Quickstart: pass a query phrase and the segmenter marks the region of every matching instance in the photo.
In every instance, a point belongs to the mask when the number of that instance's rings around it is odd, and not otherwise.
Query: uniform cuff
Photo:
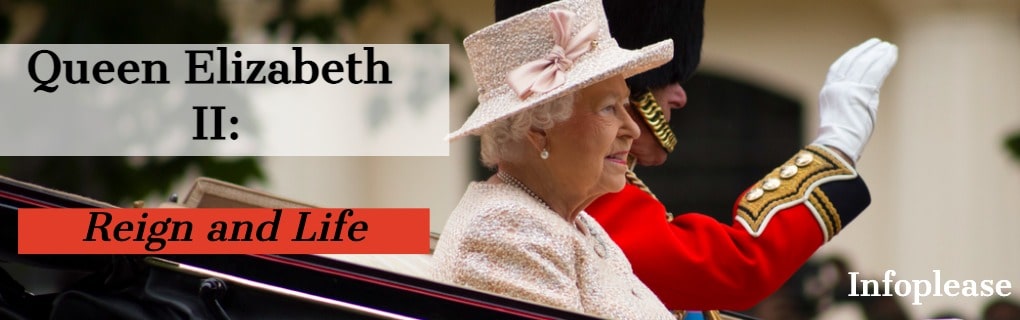
[[[764,232],[772,218],[781,210],[802,204],[806,206],[813,215],[823,234],[823,238],[827,241],[835,235],[870,203],[867,188],[854,168],[833,150],[821,145],[810,145],[755,184],[751,188],[739,201],[735,220],[745,227],[752,236],[758,237]]]

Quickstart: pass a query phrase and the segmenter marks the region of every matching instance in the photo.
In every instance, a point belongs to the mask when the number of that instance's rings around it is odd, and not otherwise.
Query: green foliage
[[[1020,161],[1020,132],[1016,132],[1010,137],[1008,137],[1005,143],[1006,147],[1010,150],[1012,154],[1017,161]]]
[[[306,17],[300,16],[297,12],[298,0],[281,0],[277,11],[281,13],[266,24],[265,30],[271,34],[277,34],[285,24],[290,26],[292,31],[290,41],[295,42],[305,36],[312,36],[323,43],[344,42],[336,32],[338,26],[353,25],[364,12],[373,6],[388,8],[390,4],[388,0],[345,0],[339,2],[336,14],[315,14]]]
[[[0,12],[0,40],[7,39],[11,30],[11,23],[10,18],[4,12]]]
[[[45,8],[46,18],[35,39],[34,43],[168,43],[221,43],[226,41],[229,31],[228,23],[222,18],[216,1],[201,0],[149,1],[124,0],[80,1],[54,0],[36,1]]]
[[[389,6],[389,1],[385,0],[346,0],[344,1],[340,1],[340,12],[342,17],[348,20],[355,20],[371,5],[376,5]]]

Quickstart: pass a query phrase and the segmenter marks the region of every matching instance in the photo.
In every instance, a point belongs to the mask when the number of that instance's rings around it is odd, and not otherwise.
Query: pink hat
[[[464,44],[479,91],[479,104],[461,128],[449,134],[446,140],[453,140],[471,134],[477,134],[489,124],[519,112],[563,96],[617,75],[626,78],[662,65],[673,58],[673,42],[668,39],[634,50],[622,49],[610,35],[607,21],[601,0],[565,0],[548,4],[496,23],[472,34],[465,39]]]

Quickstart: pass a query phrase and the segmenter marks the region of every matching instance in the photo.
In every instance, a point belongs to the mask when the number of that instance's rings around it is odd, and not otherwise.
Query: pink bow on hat
[[[553,23],[554,47],[545,57],[529,62],[511,71],[507,77],[510,86],[522,100],[527,98],[533,93],[544,93],[563,85],[566,81],[564,72],[570,69],[577,58],[591,49],[590,43],[598,36],[598,26],[594,23],[590,23],[583,27],[572,39],[569,35],[569,30],[574,13],[563,10],[554,10],[549,13]]]

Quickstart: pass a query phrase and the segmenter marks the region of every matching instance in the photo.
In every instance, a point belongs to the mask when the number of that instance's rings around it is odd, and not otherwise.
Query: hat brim
[[[447,135],[446,140],[452,141],[467,135],[477,135],[488,125],[505,118],[556,99],[617,75],[627,78],[655,68],[664,64],[673,58],[673,40],[667,39],[636,50],[622,49],[614,43],[604,50],[595,50],[589,53],[593,56],[581,58],[566,74],[567,78],[563,85],[547,92],[534,94],[523,100],[507,85],[500,86],[491,93],[491,98],[481,103],[459,129]],[[497,113],[478,112],[482,110],[491,111]]]

